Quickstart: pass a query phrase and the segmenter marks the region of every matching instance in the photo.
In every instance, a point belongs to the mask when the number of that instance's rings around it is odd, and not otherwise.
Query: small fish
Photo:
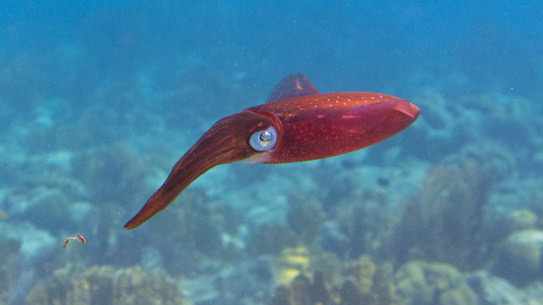
[[[74,240],[79,242],[83,244],[86,244],[86,240],[85,237],[79,234],[77,234],[77,237],[69,237],[65,240],[63,244],[63,248],[67,248],[66,247],[70,240]]]
[[[9,217],[8,216],[7,212],[0,210],[0,217],[5,218]]]

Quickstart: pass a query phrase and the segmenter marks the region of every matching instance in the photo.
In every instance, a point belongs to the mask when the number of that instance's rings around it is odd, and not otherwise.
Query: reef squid
[[[162,185],[148,200],[138,213],[124,225],[124,229],[134,229],[165,208],[193,181],[210,169],[218,165],[244,160],[250,163],[258,162],[272,164],[298,162],[325,158],[358,150],[369,146],[386,139],[402,131],[416,120],[419,114],[419,108],[404,99],[384,94],[363,92],[319,93],[304,74],[296,73],[285,77],[273,88],[264,104],[248,108],[242,111],[219,120],[179,159]]]

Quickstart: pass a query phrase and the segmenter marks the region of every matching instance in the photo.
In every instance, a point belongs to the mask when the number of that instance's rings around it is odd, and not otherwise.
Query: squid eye
[[[277,135],[276,131],[274,127],[269,127],[267,129],[253,133],[250,138],[249,143],[252,148],[256,151],[268,151],[272,149],[275,145],[277,140]]]

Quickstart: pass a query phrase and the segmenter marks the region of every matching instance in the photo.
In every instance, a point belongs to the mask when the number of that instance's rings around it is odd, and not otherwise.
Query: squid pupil
[[[272,136],[270,132],[266,131],[265,131],[260,134],[260,140],[264,142],[269,142],[272,138]]]
[[[269,127],[268,129],[259,131],[252,134],[249,139],[249,143],[250,147],[256,151],[263,152],[268,151],[274,147],[276,143],[277,139],[277,133],[273,127]]]

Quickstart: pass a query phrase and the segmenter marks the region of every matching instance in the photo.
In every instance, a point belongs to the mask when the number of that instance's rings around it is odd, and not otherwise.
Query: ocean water
[[[240,1],[5,1],[0,6],[0,271],[0,304],[89,304],[299,305],[358,304],[543,304],[543,110],[543,4],[536,1],[411,2],[323,1],[274,2]],[[304,73],[319,92],[372,92],[404,98],[421,109],[417,120],[395,136],[361,150],[312,161],[277,164],[235,162],[216,166],[195,179],[169,206],[133,230],[122,229],[165,180],[173,166],[217,120],[264,103],[275,85],[290,73]],[[249,135],[244,120],[226,125],[232,133],[218,133],[212,144],[202,145],[191,153],[198,156],[196,172],[234,136]],[[328,140],[332,133],[314,134],[300,130],[289,148],[293,154],[339,151],[355,141],[349,136],[342,137],[342,144],[308,149],[308,143]],[[303,118],[309,122],[321,120],[318,113],[308,111]],[[327,121],[321,127],[339,126],[345,121]],[[377,123],[378,111],[362,113]]]

